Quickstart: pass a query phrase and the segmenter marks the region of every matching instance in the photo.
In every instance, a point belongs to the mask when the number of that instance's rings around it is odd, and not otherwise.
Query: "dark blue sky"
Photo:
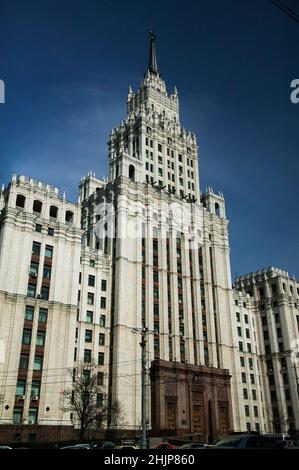
[[[269,0],[162,1],[28,0],[0,0],[0,78],[6,82],[6,104],[0,106],[0,182],[8,182],[12,173],[24,174],[58,186],[67,192],[68,199],[76,200],[79,178],[92,168],[100,179],[107,174],[107,143],[111,127],[118,124],[125,116],[128,85],[138,88],[147,64],[148,48],[146,31],[149,27],[157,33],[158,49],[158,64],[169,89],[176,85],[179,91],[182,125],[196,133],[199,145],[201,189],[208,185],[225,193],[230,229],[233,276],[271,265],[285,269],[299,278],[298,231],[299,174],[298,151],[299,105],[290,103],[290,82],[299,76],[298,53],[299,25],[273,6]],[[291,7],[299,11],[299,0],[284,0]]]

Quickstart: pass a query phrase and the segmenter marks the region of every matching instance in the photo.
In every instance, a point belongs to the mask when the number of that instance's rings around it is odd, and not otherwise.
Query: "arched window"
[[[74,216],[73,212],[68,210],[69,211],[66,211],[65,217],[65,221],[68,223],[73,223],[73,220]]]
[[[26,199],[24,195],[18,194],[16,200],[16,207],[20,208],[24,208],[25,207],[25,203]]]
[[[40,214],[42,209],[42,202],[38,200],[34,200],[33,205],[33,212],[36,213]]]
[[[134,165],[129,165],[129,178],[133,181],[135,181],[135,169]]]
[[[220,207],[218,203],[215,203],[215,214],[220,217]]]
[[[58,213],[58,208],[55,206],[50,206],[50,209],[49,214],[51,218],[55,218],[56,220]]]

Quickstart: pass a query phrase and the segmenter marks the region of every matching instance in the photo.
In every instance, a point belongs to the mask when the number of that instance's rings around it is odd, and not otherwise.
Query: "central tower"
[[[118,128],[113,128],[110,135],[109,146],[109,180],[112,181],[119,176],[127,176],[133,181],[141,183],[146,182],[153,185],[157,185],[164,190],[170,193],[174,193],[181,198],[194,202],[199,199],[198,150],[195,134],[186,131],[180,124],[178,93],[176,87],[171,95],[167,93],[166,86],[158,69],[156,54],[156,39],[154,33],[149,32],[150,37],[149,58],[148,68],[138,90],[134,94],[130,86],[127,99],[127,118],[123,120]]]

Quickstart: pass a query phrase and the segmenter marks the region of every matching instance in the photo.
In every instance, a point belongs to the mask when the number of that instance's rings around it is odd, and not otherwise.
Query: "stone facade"
[[[289,424],[298,429],[298,396],[289,356],[281,364],[281,355],[291,350],[291,341],[297,337],[298,327],[296,320],[298,284],[276,270],[237,279],[237,291],[233,290],[231,280],[228,229],[223,193],[216,194],[210,187],[202,194],[199,187],[198,148],[195,135],[180,125],[178,91],[168,94],[165,83],[156,68],[151,64],[136,94],[130,88],[127,101],[127,117],[111,133],[109,143],[109,178],[101,182],[92,172],[81,178],[78,204],[72,204],[53,187],[23,176],[13,178],[0,194],[0,391],[0,422],[10,433],[19,434],[24,425],[36,430],[36,439],[43,435],[39,427],[63,431],[64,435],[73,435],[74,416],[63,411],[62,392],[72,384],[68,371],[83,363],[96,362],[100,379],[102,399],[107,399],[109,405],[116,401],[121,405],[128,433],[140,429],[141,413],[141,362],[140,331],[148,327],[147,354],[152,383],[148,399],[149,426],[154,432],[170,429],[172,433],[194,432],[208,440],[230,431],[258,430],[268,432],[275,428],[271,413],[288,413]],[[284,345],[275,342],[272,306],[268,290],[274,272],[277,279],[277,299]],[[258,281],[264,285],[264,311],[269,316],[270,340],[265,340],[262,309],[256,286]],[[286,401],[281,395],[280,366],[288,368],[290,398]],[[273,384],[268,381],[270,353],[273,360],[278,408],[274,404]],[[169,379],[180,377],[175,393],[159,381],[164,374]],[[109,413],[104,428],[112,428]],[[246,291],[253,286],[251,298]],[[290,421],[290,406],[294,416]]]

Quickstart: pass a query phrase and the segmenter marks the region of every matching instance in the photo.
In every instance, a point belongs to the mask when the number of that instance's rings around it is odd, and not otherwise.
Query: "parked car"
[[[175,445],[171,444],[168,442],[160,442],[162,443],[158,443],[154,448],[159,449],[176,449],[177,447]]]
[[[228,436],[222,439],[217,443],[215,444],[214,448],[217,449],[237,449],[235,448],[242,449],[240,448],[247,449],[281,449],[283,448],[275,439],[268,437],[260,435],[253,435],[251,434],[247,435],[241,434],[243,435],[236,435]]]
[[[299,442],[295,441],[291,439],[277,440],[275,438],[275,440],[281,447],[289,449],[291,448],[295,449],[299,449]]]
[[[65,446],[60,449],[91,449],[91,446],[88,444],[75,444],[77,445]]]
[[[3,449],[11,449],[13,448],[5,445],[1,445],[3,446],[0,446],[0,450]]]
[[[189,442],[191,443],[187,443],[181,446],[180,448],[187,449],[193,449],[200,448],[202,449],[207,447],[208,446],[204,443],[202,442]]]
[[[94,449],[113,449],[117,448],[117,445],[115,443],[108,441],[103,441],[99,443],[94,445],[93,448]]]

